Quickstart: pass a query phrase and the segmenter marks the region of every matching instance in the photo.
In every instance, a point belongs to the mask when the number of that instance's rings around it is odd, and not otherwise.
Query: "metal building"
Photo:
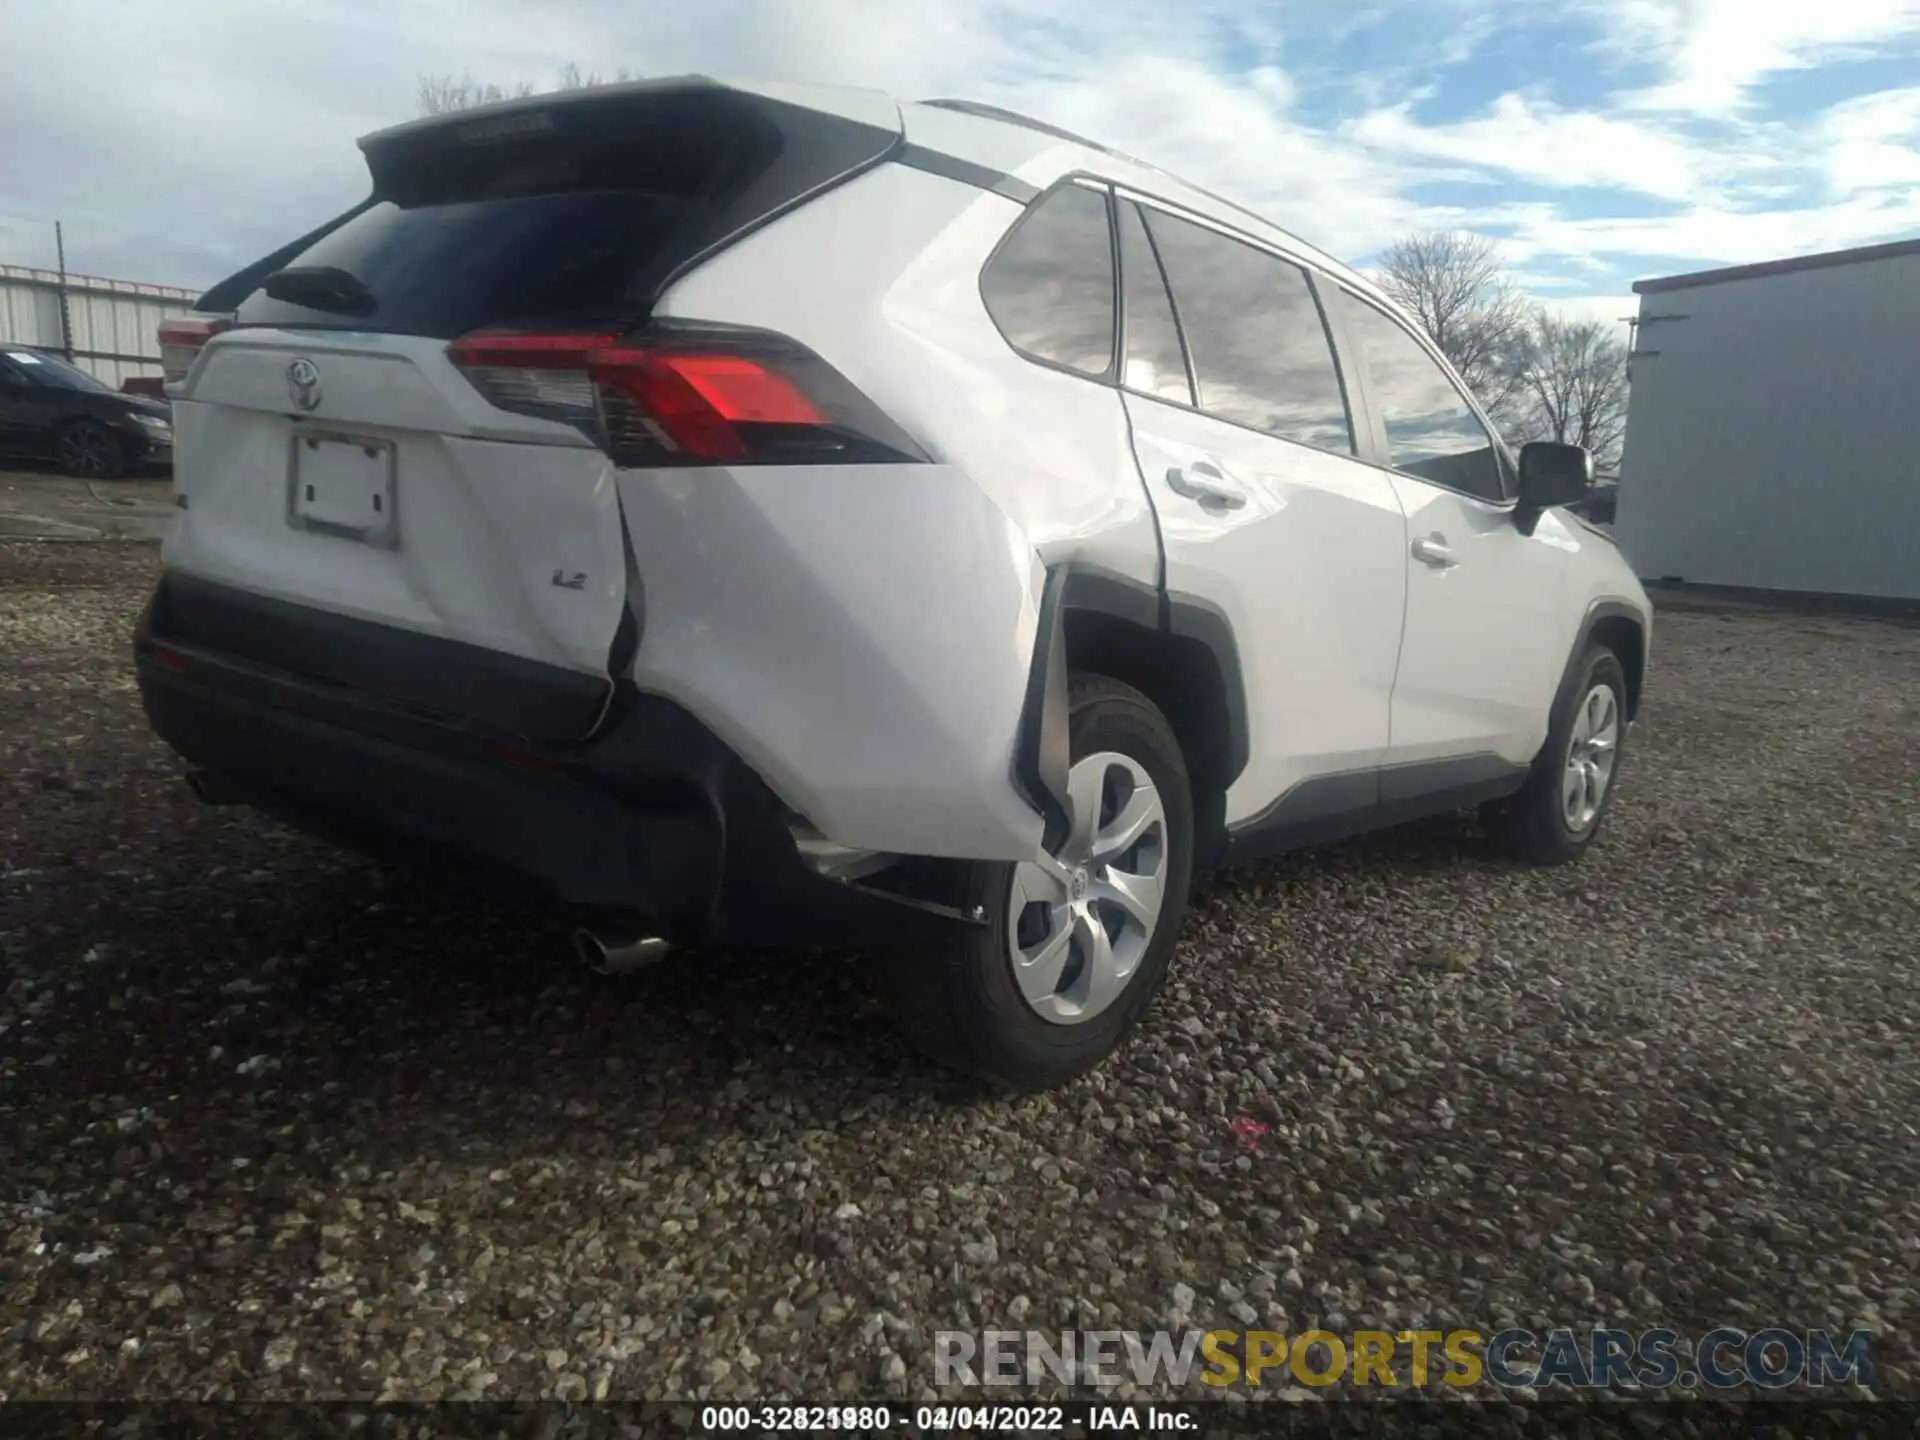
[[[73,361],[116,390],[128,376],[160,376],[157,330],[161,320],[189,312],[199,292],[176,287],[69,274],[0,264],[0,344],[30,345],[66,354],[70,342]],[[63,295],[71,334],[62,319]]]
[[[1630,399],[1615,534],[1642,579],[1744,589],[1920,601],[1920,244],[1915,240],[1640,282]]]

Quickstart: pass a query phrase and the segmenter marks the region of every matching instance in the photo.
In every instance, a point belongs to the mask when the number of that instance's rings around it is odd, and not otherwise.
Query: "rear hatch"
[[[697,79],[654,82],[524,101],[408,125],[363,140],[374,189],[368,201],[215,287],[162,342],[169,359],[181,513],[165,551],[166,567],[193,602],[169,607],[174,638],[420,706],[486,720],[502,707],[470,703],[459,672],[468,661],[506,655],[581,677],[600,705],[571,702],[521,726],[544,739],[579,738],[603,710],[619,648],[635,640],[628,601],[629,558],[613,467],[590,426],[568,422],[568,375],[549,376],[555,403],[502,408],[448,352],[457,337],[504,329],[623,330],[640,323],[673,280],[739,236],[882,159],[898,141],[897,109],[881,97],[850,94],[825,107]],[[419,637],[421,664],[447,675],[439,686],[395,663],[359,664],[363,647],[338,642],[341,618]]]

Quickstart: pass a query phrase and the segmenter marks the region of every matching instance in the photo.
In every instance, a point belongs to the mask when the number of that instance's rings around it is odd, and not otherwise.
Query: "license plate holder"
[[[391,441],[332,432],[304,431],[292,436],[289,455],[287,519],[292,527],[383,548],[397,548],[399,538],[397,504],[397,453]]]

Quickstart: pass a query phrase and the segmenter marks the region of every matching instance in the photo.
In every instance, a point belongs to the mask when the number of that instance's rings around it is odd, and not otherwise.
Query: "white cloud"
[[[7,16],[0,54],[0,135],[11,137],[0,159],[0,260],[47,263],[52,219],[65,219],[73,268],[186,284],[204,284],[359,198],[366,182],[354,138],[413,113],[423,72],[548,82],[566,62],[650,74],[696,71],[877,86],[903,96],[966,95],[1025,111],[1098,137],[1250,205],[1334,253],[1363,257],[1414,228],[1482,228],[1549,290],[1596,294],[1625,289],[1621,263],[1692,268],[1866,242],[1920,229],[1920,88],[1863,95],[1790,125],[1757,105],[1769,76],[1920,36],[1920,0],[1443,0],[1372,0],[1331,13],[1310,1],[1058,0],[1043,8],[1024,0],[704,0],[697,6],[634,5],[618,0],[410,0],[309,0],[296,10],[243,0],[174,0],[160,9],[96,0],[0,0]],[[1492,62],[1456,69],[1499,28],[1572,18],[1599,22],[1611,60],[1653,67],[1653,87],[1576,109],[1535,69],[1462,104],[1461,84]],[[1413,197],[1436,180],[1474,181],[1485,202],[1438,206]],[[1368,66],[1311,69],[1315,44],[1368,53]],[[1546,193],[1517,203],[1502,187],[1517,180]],[[1453,116],[1432,118],[1443,95]]]
[[[1326,245],[1353,253],[1379,244],[1420,216],[1399,194],[1411,172],[1299,122],[1291,113],[1295,81],[1275,60],[1286,34],[1271,15],[1243,24],[1236,0],[1199,0],[1177,10],[1154,0],[1070,0],[1043,13],[1015,0],[920,0],[908,7],[863,0],[811,0],[805,7],[762,0],[707,0],[700,6],[637,9],[611,0],[571,0],[532,12],[507,0],[426,0],[402,9],[360,0],[311,0],[298,15],[231,0],[182,0],[123,25],[127,12],[96,0],[15,11],[0,64],[0,133],[42,135],[0,179],[0,214],[65,219],[87,267],[201,284],[358,198],[365,184],[354,138],[412,114],[422,72],[470,73],[480,80],[550,79],[566,61],[654,74],[693,71],[876,86],[909,98],[956,93],[1007,105],[1093,134],[1260,207]],[[102,77],[83,105],[68,90],[72,73]],[[1258,58],[1252,69],[1229,69],[1235,51]]]
[[[1555,296],[1538,297],[1545,308],[1561,318],[1569,320],[1597,320],[1612,327],[1614,336],[1626,344],[1632,331],[1627,319],[1638,314],[1639,297],[1630,293],[1621,296],[1605,295]]]
[[[1920,87],[1869,94],[1834,106],[1822,116],[1816,132],[1825,149],[1822,163],[1829,192],[1838,196],[1852,196],[1864,191],[1920,184]]]
[[[1588,0],[1605,26],[1605,46],[1617,54],[1657,63],[1666,77],[1658,84],[1623,100],[1631,108],[1731,117],[1748,101],[1755,86],[1772,74],[1805,68],[1920,34],[1920,0]]]
[[[1634,119],[1560,108],[1547,101],[1516,92],[1499,95],[1481,115],[1447,124],[1421,124],[1406,105],[1369,112],[1347,127],[1348,135],[1378,149],[1402,155],[1447,160],[1491,174],[1568,187],[1614,187],[1665,198],[1685,198],[1698,192],[1703,154],[1672,133]]]
[[[1897,238],[1920,232],[1920,191],[1877,197],[1862,197],[1835,205],[1760,212],[1702,205],[1668,217],[1577,220],[1544,216],[1525,226],[1508,243],[1508,251],[1523,263],[1614,256],[1662,258],[1699,269],[1706,265],[1750,263]]]

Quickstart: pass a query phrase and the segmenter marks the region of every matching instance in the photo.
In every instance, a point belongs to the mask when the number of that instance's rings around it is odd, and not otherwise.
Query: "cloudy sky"
[[[872,85],[906,97],[964,96],[1009,106],[1088,134],[1229,194],[1356,263],[1399,234],[1428,227],[1468,227],[1499,239],[1514,270],[1541,298],[1620,315],[1633,279],[1920,234],[1920,0],[1201,0],[217,0],[0,0],[0,262],[51,265],[53,219],[65,221],[70,269],[199,287],[357,200],[365,187],[355,136],[414,114],[423,72],[548,84],[566,63],[647,74],[699,72]]]

